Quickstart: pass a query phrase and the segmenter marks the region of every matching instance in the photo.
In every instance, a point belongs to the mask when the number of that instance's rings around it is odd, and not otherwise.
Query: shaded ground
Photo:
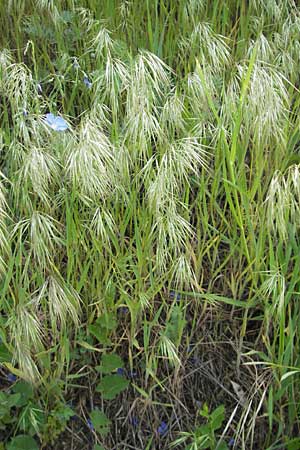
[[[259,406],[263,392],[270,382],[270,372],[258,366],[243,364],[252,360],[244,355],[258,337],[259,329],[255,329],[255,322],[247,322],[253,327],[247,331],[241,350],[233,332],[241,326],[241,318],[239,312],[232,314],[230,310],[218,310],[208,307],[204,316],[199,318],[195,327],[196,331],[187,353],[181,352],[181,366],[178,371],[170,367],[165,361],[161,360],[158,375],[161,387],[151,379],[146,382],[142,359],[137,356],[134,375],[128,379],[134,384],[148,393],[148,399],[140,394],[132,386],[116,400],[103,403],[99,394],[94,391],[97,380],[96,374],[80,379],[81,386],[72,391],[72,406],[78,415],[70,420],[67,429],[53,446],[48,446],[47,450],[62,450],[66,449],[79,450],[92,450],[97,437],[89,426],[87,420],[89,412],[96,407],[103,409],[113,423],[110,435],[102,442],[107,449],[128,449],[144,450],[152,439],[151,449],[167,449],[172,441],[178,438],[180,431],[194,430],[196,425],[203,422],[198,413],[206,402],[211,410],[222,404],[225,406],[226,418],[223,429],[229,419],[229,425],[224,436],[226,443],[232,443],[232,437],[238,431],[243,419],[247,414],[247,422],[251,424],[251,417],[257,413],[255,428],[251,437],[251,428],[244,430],[255,443],[254,448],[262,448],[266,438],[267,418],[262,414],[263,409]],[[157,430],[163,421],[169,426],[165,435],[161,436]],[[187,444],[175,447],[184,449]],[[237,439],[235,448],[240,448]],[[234,411],[234,417],[230,418]]]

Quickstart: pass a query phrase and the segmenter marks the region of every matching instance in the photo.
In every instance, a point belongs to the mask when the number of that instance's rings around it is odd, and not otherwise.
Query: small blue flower
[[[194,356],[188,359],[189,361],[192,365],[196,365],[200,364],[200,359],[196,356]]]
[[[12,383],[13,383],[17,380],[17,376],[11,373],[10,372],[7,376],[7,380]]]
[[[137,376],[137,372],[135,371],[130,371],[128,374],[129,377],[132,378],[136,378]]]
[[[124,368],[118,368],[117,370],[117,374],[120,375],[124,375],[125,373],[125,372]]]
[[[94,427],[90,418],[88,419],[87,420],[87,424],[90,430],[93,431],[94,431]]]
[[[161,436],[165,436],[168,431],[168,426],[166,422],[162,421],[157,430],[158,432]]]
[[[59,132],[67,130],[69,128],[69,124],[60,116],[55,116],[55,115],[51,113],[47,113],[45,116],[44,121],[49,127],[56,131],[60,131]]]
[[[93,88],[92,87],[92,83],[87,76],[84,76],[83,81],[83,82],[87,87],[89,89]]]
[[[174,292],[176,291],[170,291],[170,298],[171,300],[176,299],[177,301],[180,300],[181,296],[181,294],[179,293]]]
[[[120,313],[125,315],[125,313],[126,315],[129,311],[128,307],[123,306],[119,308]]]
[[[23,115],[24,117],[28,116],[28,111],[25,109],[23,109]]]
[[[233,439],[232,437],[229,441],[228,445],[229,447],[233,447],[235,443],[234,437]]]
[[[137,427],[139,423],[139,421],[137,417],[135,416],[133,416],[131,420],[132,425],[135,427]]]
[[[73,68],[78,69],[80,68],[80,66],[77,59],[75,57],[73,64]]]

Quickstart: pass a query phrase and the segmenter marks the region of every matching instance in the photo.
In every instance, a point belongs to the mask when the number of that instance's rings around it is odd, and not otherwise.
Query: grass
[[[16,450],[16,439],[35,439],[35,444],[24,443],[22,448],[61,449],[242,449],[300,449],[299,364],[299,244],[300,205],[299,144],[299,66],[300,28],[299,9],[293,0],[247,1],[145,0],[66,0],[62,2],[39,0],[10,0],[0,4],[0,172],[0,308],[0,367],[3,410],[0,414],[0,449]],[[55,131],[44,115],[50,112],[63,119],[64,131]]]

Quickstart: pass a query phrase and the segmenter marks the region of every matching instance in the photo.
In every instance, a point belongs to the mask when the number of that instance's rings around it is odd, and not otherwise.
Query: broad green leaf
[[[209,436],[211,429],[209,425],[207,423],[206,425],[202,425],[196,428],[195,433],[195,434],[198,438],[202,437]]]
[[[76,414],[74,412],[69,406],[65,405],[61,405],[55,412],[56,417],[61,418],[59,419],[67,421]]]
[[[21,398],[21,394],[19,393],[14,393],[16,394],[10,394],[8,397],[8,399],[7,403],[10,408],[16,406],[18,406]]]
[[[213,430],[218,430],[221,426],[224,420],[225,416],[225,410],[224,405],[222,405],[217,408],[211,413],[211,426]]]
[[[293,439],[288,442],[287,442],[286,446],[287,450],[299,450],[300,446],[300,439],[299,437],[294,439]]]
[[[200,414],[202,417],[209,418],[209,411],[208,406],[205,402],[204,404],[201,410],[200,409]]]
[[[17,406],[19,407],[24,406],[29,402],[27,401],[33,398],[33,390],[32,386],[28,383],[24,381],[20,381],[15,384],[13,388],[13,392],[17,394],[20,394],[20,397],[16,405]]]
[[[104,314],[97,318],[96,323],[100,325],[102,328],[106,328],[108,330],[112,331],[116,329],[118,325],[118,323],[113,313],[106,313],[108,314]]]
[[[7,450],[39,450],[37,442],[31,436],[25,435],[19,435],[11,440],[7,447]]]
[[[104,399],[114,399],[117,395],[128,387],[129,383],[127,379],[120,375],[116,374],[112,375],[108,375],[104,377],[103,378],[100,382],[96,388],[96,391],[101,393]]]
[[[88,328],[89,332],[100,342],[102,341],[102,337],[103,333],[102,328],[98,325],[92,324],[88,326]]]
[[[107,336],[107,330],[101,326],[97,324],[91,324],[93,325],[89,325],[88,328],[89,331],[98,341],[99,342],[103,344],[110,345],[111,343],[110,339]]]
[[[105,450],[104,447],[98,444],[96,444],[93,448],[93,450]]]
[[[101,365],[96,367],[96,370],[102,373],[108,374],[119,368],[123,368],[124,366],[123,360],[121,359],[119,355],[115,354],[105,354],[107,355],[103,355],[101,363]]]
[[[11,353],[10,353],[5,345],[1,343],[0,346],[0,363],[7,362],[11,362],[12,357]]]
[[[9,396],[8,394],[4,392],[0,392],[0,419],[7,415],[10,411],[10,407],[8,403]]]
[[[95,430],[104,436],[108,434],[111,422],[103,412],[97,409],[96,409],[91,412],[90,417],[93,426]]]

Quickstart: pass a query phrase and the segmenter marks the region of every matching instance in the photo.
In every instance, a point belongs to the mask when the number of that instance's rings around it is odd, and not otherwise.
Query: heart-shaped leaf
[[[129,383],[127,379],[120,375],[116,374],[112,375],[108,375],[104,377],[103,378],[100,382],[96,388],[96,391],[101,393],[104,399],[114,399],[117,395],[128,387]]]
[[[103,412],[97,409],[96,409],[91,412],[90,417],[93,426],[95,430],[99,433],[104,436],[108,434],[111,422]]]
[[[89,331],[98,341],[99,342],[104,345],[110,345],[111,343],[110,339],[107,336],[107,330],[99,325],[97,324],[91,324],[93,325],[89,325],[88,328]]]
[[[116,354],[105,354],[107,355],[103,355],[101,365],[96,367],[96,370],[102,373],[108,374],[119,368],[123,368],[124,364],[121,358]]]
[[[33,390],[32,386],[28,383],[24,381],[19,381],[19,382],[15,384],[13,388],[13,392],[16,393],[20,394],[20,397],[16,406],[21,407],[27,404],[29,400],[33,398]]]
[[[114,314],[112,313],[106,313],[108,314],[104,314],[97,318],[96,323],[100,325],[104,328],[111,331],[115,330],[118,324]]]
[[[20,435],[15,437],[10,441],[10,442],[7,447],[7,450],[39,450],[37,442],[30,436],[26,435]]]

